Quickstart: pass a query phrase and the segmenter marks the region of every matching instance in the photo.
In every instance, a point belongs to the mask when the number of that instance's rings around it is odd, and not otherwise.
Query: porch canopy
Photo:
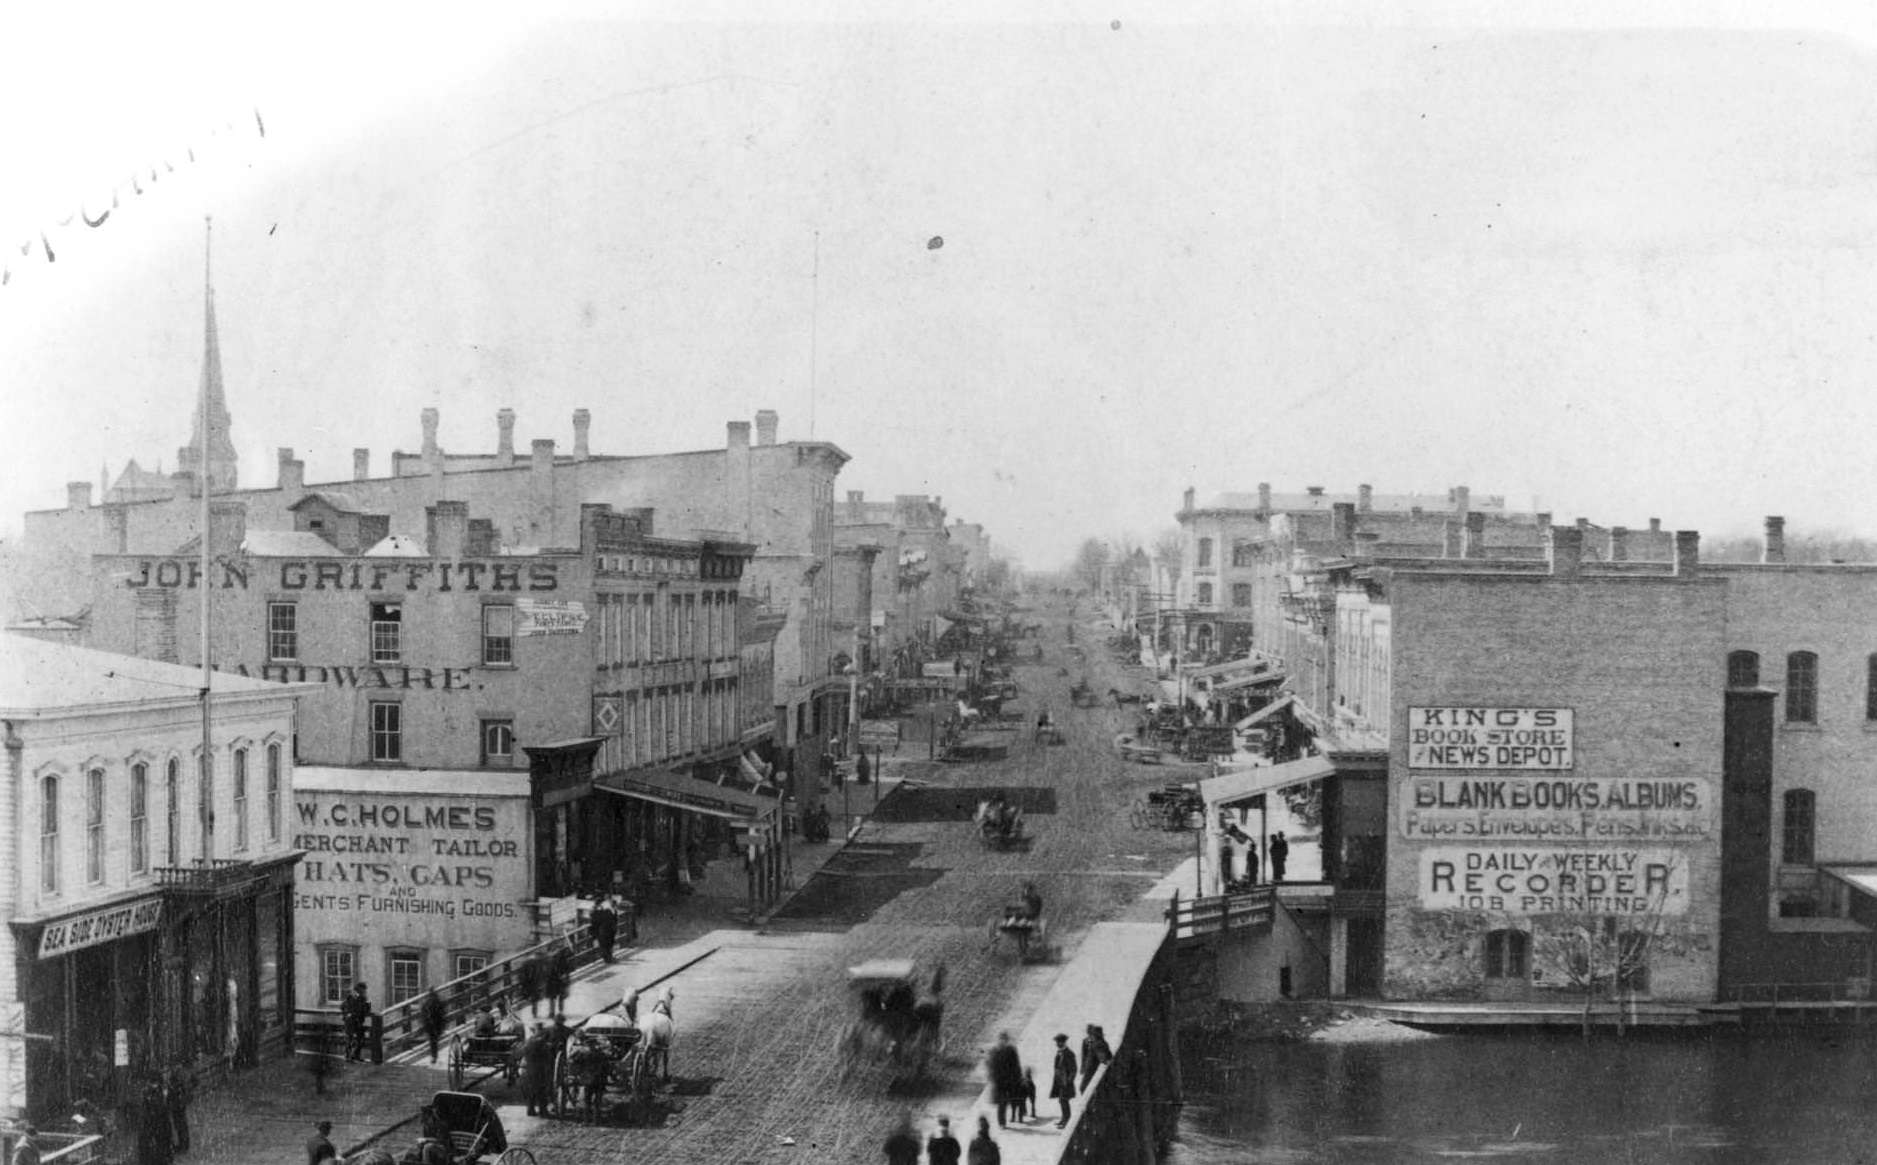
[[[1326,757],[1313,756],[1286,763],[1233,770],[1198,783],[1201,796],[1208,807],[1230,805],[1283,789],[1311,782],[1333,774],[1336,768]]]
[[[1285,695],[1234,723],[1234,730],[1243,731],[1253,727],[1274,715],[1292,703],[1296,698],[1292,695]]]
[[[1210,690],[1214,694],[1238,690],[1248,687],[1278,683],[1286,679],[1286,673],[1279,671],[1269,671],[1252,675],[1238,676],[1213,684]]]
[[[605,792],[734,821],[750,822],[769,816],[776,811],[777,801],[731,787],[708,784],[677,773],[657,772],[627,775],[617,774],[595,779],[594,787]]]
[[[1870,899],[1877,901],[1877,865],[1862,864],[1858,865],[1823,865],[1819,867],[1820,871],[1841,881]]]

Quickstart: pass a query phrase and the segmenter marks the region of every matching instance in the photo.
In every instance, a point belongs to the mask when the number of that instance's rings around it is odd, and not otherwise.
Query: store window
[[[451,953],[452,979],[461,979],[484,970],[491,962],[491,952],[484,950],[458,950]]]
[[[1759,686],[1759,676],[1760,660],[1756,652],[1745,650],[1737,650],[1728,655],[1727,663],[1728,671],[1727,686],[1732,689],[1751,689]]]
[[[281,825],[282,795],[283,791],[282,752],[281,746],[276,743],[267,746],[266,802],[267,838],[269,842],[276,842],[280,839]]]
[[[267,610],[268,659],[275,661],[292,661],[298,659],[297,641],[297,604],[290,602],[268,602]]]
[[[249,844],[248,791],[248,749],[240,748],[233,752],[233,810],[235,818],[235,839],[234,848],[236,852],[245,852]]]
[[[376,762],[401,762],[401,705],[395,702],[372,702],[369,706],[371,744],[371,759]]]
[[[95,885],[103,882],[105,869],[104,806],[105,776],[103,768],[91,768],[86,775],[86,877],[89,884]]]
[[[422,950],[393,948],[387,952],[387,1006],[403,1002],[421,994],[424,989],[424,974],[425,956]]]
[[[337,1007],[342,1003],[357,980],[357,964],[358,948],[354,946],[323,945],[318,948],[321,1000],[326,1007]]]
[[[482,607],[482,662],[486,665],[513,665],[514,621],[515,608],[508,604],[497,604]]]
[[[1484,947],[1484,972],[1487,979],[1527,980],[1530,975],[1530,954],[1531,936],[1527,931],[1516,929],[1500,929],[1486,933]]]
[[[370,654],[372,663],[396,663],[401,661],[401,604],[393,602],[372,602],[370,606]]]
[[[59,779],[56,775],[48,775],[41,780],[41,835],[40,846],[41,890],[49,895],[58,893],[60,884]]]
[[[1796,789],[1785,792],[1783,799],[1783,816],[1781,862],[1790,865],[1809,865],[1814,862],[1815,846],[1815,795],[1810,789]]]
[[[1786,719],[1790,723],[1817,723],[1817,656],[1813,652],[1801,651],[1788,654],[1787,661]]]
[[[148,824],[149,798],[149,772],[147,763],[139,762],[131,766],[130,840],[130,867],[133,874],[146,874],[149,869]]]
[[[512,764],[514,751],[513,722],[509,719],[485,719],[480,722],[481,742],[481,763],[486,766],[492,765],[505,766]]]
[[[1250,567],[1256,565],[1255,552],[1256,543],[1242,540],[1233,542],[1232,551],[1232,566],[1237,567]]]
[[[181,833],[181,806],[182,794],[180,782],[180,762],[172,757],[167,763],[165,788],[166,846],[164,853],[164,865],[174,867],[179,863],[181,851],[180,841]]]

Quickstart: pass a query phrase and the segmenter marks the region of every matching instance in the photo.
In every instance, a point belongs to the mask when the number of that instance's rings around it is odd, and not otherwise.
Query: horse
[[[675,1039],[675,1022],[671,1011],[674,993],[669,986],[661,989],[651,1006],[649,1012],[640,1025],[644,1041],[642,1055],[647,1057],[646,1064],[648,1072],[656,1067],[664,1083],[670,1083],[669,1058]]]

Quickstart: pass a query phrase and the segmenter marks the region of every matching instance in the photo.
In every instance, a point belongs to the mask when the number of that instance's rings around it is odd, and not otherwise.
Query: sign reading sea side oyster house
[[[1433,707],[1411,706],[1408,710],[1408,766],[1414,769],[1569,770],[1574,765],[1573,710],[1566,708],[1509,707]]]

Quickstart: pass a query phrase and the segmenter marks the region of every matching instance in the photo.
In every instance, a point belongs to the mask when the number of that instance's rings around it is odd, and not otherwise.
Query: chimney
[[[1551,512],[1539,512],[1534,515],[1541,545],[1550,546],[1549,533],[1552,526],[1552,520],[1553,516]]]
[[[1610,546],[1609,561],[1628,561],[1628,547],[1627,542],[1629,531],[1627,527],[1617,526],[1611,528],[1610,535]]]
[[[1767,516],[1764,521],[1764,546],[1762,562],[1772,564],[1782,564],[1786,562],[1784,535],[1784,518],[1780,516]]]
[[[494,523],[491,519],[470,519],[467,524],[466,555],[472,557],[492,557],[499,553],[498,538]]]
[[[1455,522],[1452,518],[1445,518],[1443,522],[1443,558],[1459,558],[1464,556],[1465,551],[1463,522]]]
[[[298,492],[304,490],[304,463],[294,457],[294,450],[290,447],[280,447],[277,452],[278,462],[278,479],[277,488],[284,492]]]
[[[1478,559],[1486,557],[1485,542],[1485,523],[1486,515],[1482,512],[1470,511],[1465,515],[1462,557]]]
[[[1455,512],[1463,515],[1470,512],[1470,488],[1464,485],[1454,487],[1452,494]]]
[[[1649,528],[1650,533],[1657,533],[1661,532],[1661,519],[1654,517],[1648,518]]]
[[[1332,504],[1332,539],[1338,546],[1346,551],[1354,543],[1356,518],[1356,504],[1347,502],[1338,502]]]
[[[1269,483],[1259,483],[1258,488],[1258,509],[1268,514],[1271,509],[1271,487]]]
[[[847,501],[850,507],[860,507],[864,502],[864,491],[858,490],[849,490],[847,493]]]
[[[1423,509],[1420,505],[1415,505],[1410,508],[1410,519],[1417,522],[1423,517],[1424,513]]]
[[[428,461],[436,458],[439,453],[438,441],[439,411],[433,407],[426,407],[421,412],[421,420],[423,435],[422,455]]]
[[[745,421],[732,421],[727,424],[728,445],[729,449],[747,449],[750,445],[750,423]]]
[[[1372,486],[1368,484],[1359,484],[1357,506],[1359,512],[1366,513],[1372,511]]]
[[[358,481],[368,480],[370,476],[369,464],[370,460],[369,448],[359,447],[353,450],[353,480]]]
[[[464,501],[441,500],[426,508],[426,549],[432,557],[455,559],[468,554],[470,521],[468,515],[468,503]]]
[[[1189,486],[1184,490],[1183,497],[1183,511],[1190,512],[1195,509],[1196,497],[1196,491],[1194,487]]]
[[[247,510],[246,503],[241,501],[213,501],[210,508],[209,529],[210,534],[209,543],[211,557],[224,559],[237,555],[245,538]]]
[[[1306,486],[1308,495],[1313,498],[1321,498],[1325,492],[1325,487],[1321,486]]]
[[[106,553],[128,553],[129,518],[127,505],[123,503],[104,503],[101,507],[104,513],[106,528],[105,541]]]
[[[573,414],[574,438],[573,458],[578,461],[583,461],[589,458],[589,439],[591,418],[589,410],[580,407]]]
[[[776,444],[778,415],[774,410],[764,409],[756,412],[756,427],[757,445],[762,446],[770,446]]]
[[[1550,562],[1551,572],[1554,577],[1576,577],[1579,573],[1581,564],[1583,533],[1578,527],[1553,527],[1551,531],[1550,552]]]
[[[74,481],[67,483],[67,500],[68,508],[75,510],[90,509],[92,485],[89,481]]]
[[[1697,575],[1699,566],[1699,548],[1700,536],[1698,531],[1676,531],[1674,536],[1675,540],[1675,555],[1674,562],[1675,576],[1679,578],[1691,578]]]
[[[514,442],[515,414],[513,410],[505,407],[499,410],[497,415],[498,433],[498,446],[496,458],[498,466],[506,468],[513,465],[515,456]]]

